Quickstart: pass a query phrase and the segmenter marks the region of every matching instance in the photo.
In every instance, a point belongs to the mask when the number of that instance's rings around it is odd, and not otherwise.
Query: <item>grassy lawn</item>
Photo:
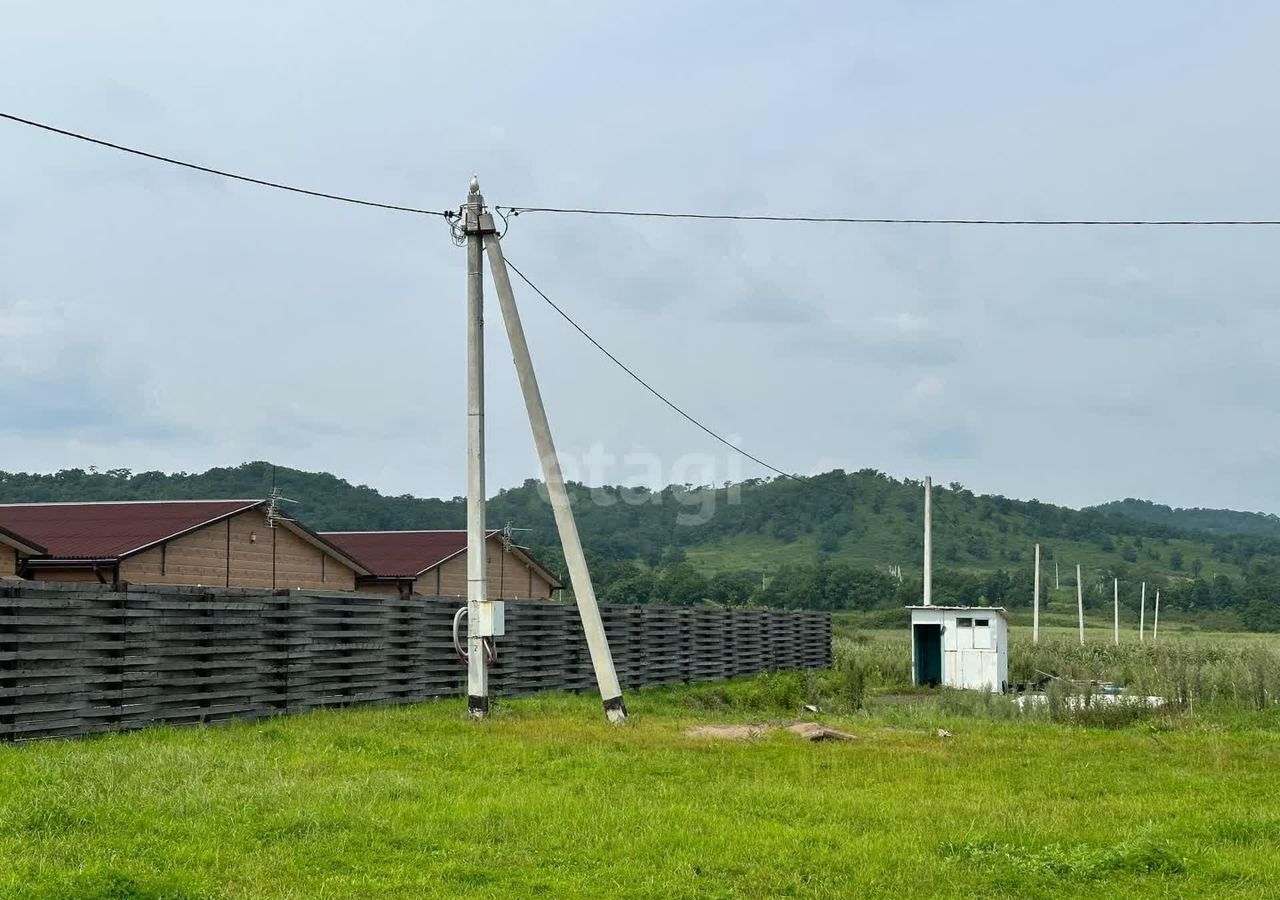
[[[321,712],[260,723],[170,730],[0,747],[0,897],[550,897],[1001,896],[1262,896],[1280,882],[1280,721],[1265,713],[1227,720],[1100,730],[1025,720],[997,721],[952,712],[935,700],[824,719],[857,735],[853,742],[811,744],[783,731],[743,743],[684,737],[690,723],[785,719],[790,702],[768,703],[769,678],[751,682],[753,703],[715,705],[736,687],[700,686],[632,692],[632,724],[609,728],[592,697],[562,695],[510,702],[488,723],[469,723],[459,702]]]

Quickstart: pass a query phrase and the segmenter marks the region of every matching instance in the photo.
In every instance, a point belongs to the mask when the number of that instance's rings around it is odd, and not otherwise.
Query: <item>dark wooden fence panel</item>
[[[131,586],[124,592],[94,585],[16,583],[0,587],[0,741],[134,729],[157,723],[184,724],[253,719],[329,706],[406,702],[461,694],[466,670],[453,649],[451,631],[457,598],[394,598],[351,593],[300,591],[269,592],[172,586]],[[603,605],[601,611],[619,679],[624,688],[707,680],[777,669],[826,667],[831,661],[831,621],[828,613],[731,608]],[[593,667],[574,605],[533,601],[506,604],[506,635],[497,640],[497,658],[490,675],[493,695],[511,697],[552,690],[595,690]]]
[[[645,660],[642,684],[651,685],[675,684],[684,680],[687,663],[688,649],[682,639],[681,626],[682,621],[681,610],[675,607],[649,605],[641,607],[641,637]]]
[[[68,591],[61,595],[10,588],[0,602],[0,735],[16,739],[36,736],[81,734],[110,729],[121,718],[124,635],[124,596],[93,590]]]
[[[562,660],[573,664],[572,646],[565,624],[567,610],[563,604],[543,603],[508,603],[505,607],[506,635],[497,639],[497,658],[491,669],[491,691],[498,696],[520,696],[547,690],[560,689],[564,673],[558,668]]]
[[[771,616],[771,611],[736,608],[730,610],[730,622],[728,630],[733,652],[733,675],[747,675],[773,668],[766,655],[764,639],[765,631],[765,620]]]
[[[623,605],[602,605],[600,609],[603,624],[609,640],[610,649],[619,681],[623,688],[639,687],[645,683],[646,664],[644,646],[643,607]]]
[[[689,618],[687,638],[691,654],[688,672],[688,680],[693,681],[713,680],[726,677],[731,674],[733,668],[732,651],[730,644],[730,610],[722,607],[703,606],[688,609]]]

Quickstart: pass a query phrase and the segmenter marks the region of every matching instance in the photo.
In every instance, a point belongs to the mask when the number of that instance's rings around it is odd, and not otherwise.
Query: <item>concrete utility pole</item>
[[[1033,622],[1033,643],[1038,643],[1040,600],[1040,571],[1041,549],[1040,544],[1036,542],[1034,556],[1035,560],[1034,579]]]
[[[1055,557],[1055,591],[1060,590],[1059,569],[1059,563]]]
[[[1145,580],[1141,586],[1140,619],[1140,627],[1139,629],[1140,643],[1145,641]]]
[[[1113,633],[1115,645],[1119,646],[1119,611],[1118,588],[1118,578],[1114,578],[1114,620]]]
[[[932,530],[931,507],[931,476],[926,476],[924,482],[924,548],[923,571],[923,605],[927,606],[932,605]]]
[[[1077,563],[1077,597],[1078,609],[1079,639],[1082,646],[1084,645],[1085,635],[1083,605],[1083,592],[1082,583],[1081,566]]]
[[[607,719],[614,723],[625,722],[627,715],[611,654],[565,484],[510,281],[507,267],[498,236],[491,233],[485,245],[528,415],[564,554]]]
[[[481,605],[487,601],[487,568],[485,530],[484,363],[483,312],[483,244],[485,235],[493,232],[492,220],[484,213],[484,202],[477,179],[473,177],[463,213],[463,231],[466,237],[467,253],[467,592],[468,627],[468,709],[471,716],[484,717],[489,711],[487,648],[481,625]]]
[[[1160,592],[1157,588],[1155,599],[1154,607],[1153,630],[1152,635],[1154,644],[1158,633],[1158,624],[1159,606]]]

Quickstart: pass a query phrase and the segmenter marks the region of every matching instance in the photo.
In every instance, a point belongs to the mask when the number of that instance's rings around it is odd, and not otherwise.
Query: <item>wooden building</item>
[[[364,564],[292,518],[276,516],[274,528],[268,524],[266,500],[173,501],[24,504],[0,504],[0,529],[26,543],[14,557],[18,576],[35,580],[148,583],[276,589],[354,590],[357,577],[372,574]]]
[[[320,536],[365,563],[373,572],[357,579],[357,589],[363,592],[465,597],[467,590],[467,536],[465,530],[436,530],[432,531],[389,531],[323,532]],[[487,534],[487,559],[489,595],[491,599],[551,599],[553,591],[563,588],[560,580],[522,548],[506,545],[496,530]]]

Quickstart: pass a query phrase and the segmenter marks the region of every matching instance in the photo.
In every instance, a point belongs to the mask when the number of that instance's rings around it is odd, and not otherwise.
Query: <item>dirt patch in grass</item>
[[[856,739],[854,735],[814,722],[798,722],[783,726],[769,724],[702,725],[688,728],[683,732],[686,737],[721,740],[753,740],[764,736],[780,727],[800,737],[813,742],[826,741],[844,741]]]
[[[707,725],[688,728],[684,732],[686,737],[725,740],[750,740],[762,737],[774,729],[773,725],[749,724],[747,725]]]
[[[787,730],[807,740],[815,742],[828,741],[846,741],[855,739],[854,735],[813,722],[800,722],[787,726]]]

